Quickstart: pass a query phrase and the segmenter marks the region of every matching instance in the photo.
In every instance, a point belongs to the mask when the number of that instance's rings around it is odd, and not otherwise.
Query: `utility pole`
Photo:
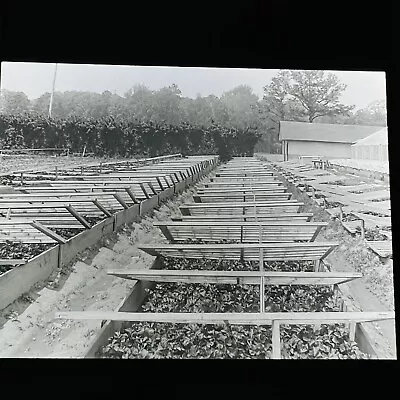
[[[51,118],[52,107],[54,94],[56,78],[58,64],[56,62],[55,67],[55,68],[53,80],[52,92],[51,95],[49,107],[49,117]]]

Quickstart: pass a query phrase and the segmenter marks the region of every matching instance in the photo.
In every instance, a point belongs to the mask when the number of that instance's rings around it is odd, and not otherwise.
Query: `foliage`
[[[7,116],[2,115],[0,119],[0,142],[3,147],[12,148],[22,147],[33,148],[44,148],[48,147],[69,148],[72,153],[80,153],[86,145],[86,151],[99,156],[115,156],[130,157],[138,154],[150,156],[150,157],[178,152],[191,155],[208,154],[219,154],[225,161],[232,156],[243,154],[251,155],[259,136],[255,130],[248,130],[228,129],[222,126],[214,124],[209,127],[198,127],[185,123],[175,126],[150,122],[128,121],[123,119],[110,116],[98,119],[71,117],[64,119],[52,119],[45,117],[29,115]]]

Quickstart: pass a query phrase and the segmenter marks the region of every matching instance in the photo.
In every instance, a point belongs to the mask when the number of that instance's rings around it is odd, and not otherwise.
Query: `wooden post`
[[[20,177],[21,185],[25,184],[24,183],[23,172],[21,172]]]
[[[11,208],[8,208],[6,216],[6,219],[9,220],[11,216]]]
[[[319,272],[320,266],[320,261],[322,260],[318,259],[316,261],[315,259],[314,266],[314,272]]]
[[[350,341],[355,341],[356,324],[355,322],[351,322],[349,328],[349,337]]]
[[[339,218],[341,222],[343,219],[343,212],[341,204],[339,207]]]
[[[58,168],[59,167],[55,166],[55,178],[57,181],[58,177]]]
[[[361,225],[361,239],[365,239],[365,221],[362,219],[360,219]]]
[[[62,268],[62,253],[63,247],[61,243],[59,243],[58,248],[58,268]]]
[[[314,200],[315,198],[315,188],[312,186],[311,185],[312,197]]]
[[[84,167],[83,166],[79,167],[81,168],[81,177],[83,174]]]
[[[281,355],[280,330],[280,325],[278,321],[273,320],[272,323],[272,359],[281,359]]]

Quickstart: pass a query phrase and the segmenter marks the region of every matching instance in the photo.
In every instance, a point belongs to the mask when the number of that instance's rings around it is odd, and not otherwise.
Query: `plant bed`
[[[372,211],[360,211],[360,213],[368,215],[372,215],[373,216],[386,218],[389,216],[384,214],[383,214]]]
[[[157,323],[142,323],[127,324],[127,328],[116,332],[106,345],[100,348],[98,354],[100,358],[254,358],[268,359],[271,355],[271,326],[239,326],[226,324],[212,325]],[[142,312],[259,312],[259,287],[251,285],[170,284],[156,284],[153,289],[146,289],[147,297],[142,306]],[[346,329],[340,325],[324,325],[317,329],[313,327],[293,325],[294,326],[282,326],[281,335],[283,346],[283,358],[369,358],[361,353],[355,343],[350,341]],[[279,312],[292,311],[307,312],[339,311],[333,290],[329,287],[323,287],[299,285],[299,286],[265,286],[266,312]],[[206,260],[179,260],[165,257],[161,263],[171,269],[197,269],[200,263],[211,263]],[[223,261],[228,264],[233,262]]]
[[[388,201],[391,199],[387,197],[385,198],[375,199],[369,200],[372,202],[376,202],[380,203],[378,202]]]
[[[93,226],[102,221],[107,217],[105,216],[98,217],[88,216],[83,216],[83,217],[89,224]]]
[[[341,202],[336,202],[326,201],[326,206],[324,207],[328,209],[333,208],[344,207],[344,204],[340,203]]]
[[[359,221],[360,219],[352,214],[350,213],[343,213],[342,216],[342,222],[346,222]]]
[[[11,186],[12,186],[14,177],[11,175],[5,175],[0,177],[0,185]]]
[[[328,185],[342,186],[346,186],[346,184],[342,181],[332,181],[328,182],[323,182],[323,184]]]
[[[66,239],[69,239],[77,235],[85,230],[84,228],[51,228],[52,232],[53,231],[60,236]]]
[[[365,240],[372,241],[382,241],[389,240],[387,236],[380,233],[379,231],[380,229],[379,228],[369,229],[365,228]],[[361,227],[356,227],[355,230],[357,234],[361,234]]]
[[[245,326],[184,324],[150,323],[132,323],[123,332],[117,332],[99,352],[100,358],[262,358],[271,358],[271,328],[267,326]],[[148,297],[142,307],[143,312],[257,312],[259,305],[259,288],[254,286],[240,285],[204,285],[182,284],[164,284],[155,286],[154,290],[148,290]],[[358,350],[354,342],[349,341],[347,331],[339,325],[329,325],[316,329],[294,325],[283,328],[281,335],[283,340],[284,358],[326,358],[335,356],[341,358],[368,358]],[[288,286],[274,287],[266,287],[266,310],[274,312],[293,311],[293,307],[298,311],[339,311],[333,300],[333,293],[330,288],[319,288],[308,286],[292,287]]]
[[[252,261],[229,260],[187,259],[183,258],[179,259],[171,257],[160,257],[161,268],[175,270],[179,269],[198,270],[236,271],[259,271],[259,263]],[[264,263],[264,271],[303,272],[312,272],[315,264],[311,261],[269,261]]]
[[[365,192],[358,190],[352,190],[354,191],[349,191],[349,193],[356,194],[362,194]]]
[[[0,245],[0,259],[24,259],[28,261],[30,259],[55,246],[57,244],[37,244],[15,243],[10,241],[6,241],[6,243]],[[0,265],[0,275],[1,275],[17,266],[15,265]]]

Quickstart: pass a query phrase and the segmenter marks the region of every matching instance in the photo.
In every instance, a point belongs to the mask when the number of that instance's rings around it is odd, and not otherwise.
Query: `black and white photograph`
[[[0,126],[0,358],[113,359],[174,359],[397,360],[396,345],[386,79],[384,71],[188,67],[3,61],[1,65]]]

